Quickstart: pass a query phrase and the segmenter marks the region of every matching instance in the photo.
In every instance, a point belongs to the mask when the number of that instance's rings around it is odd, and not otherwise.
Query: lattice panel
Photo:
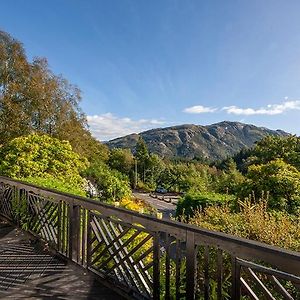
[[[91,238],[90,247],[88,256],[90,261],[89,266],[106,278],[108,277],[117,283],[133,290],[147,298],[152,298],[153,292],[153,235],[149,232],[145,231],[143,227],[123,223],[111,218],[104,218],[98,215],[91,214],[90,219]]]
[[[298,252],[289,253],[278,248],[202,229],[164,220],[159,220],[133,212],[129,212],[75,196],[60,194],[9,180],[3,177],[0,186],[0,213],[23,228],[35,233],[51,244],[59,253],[99,275],[107,284],[114,288],[119,288],[132,298],[151,299],[288,299],[300,299],[300,257]]]
[[[13,187],[12,186],[1,183],[0,186],[0,213],[11,219],[14,219],[13,205],[14,193],[15,192]]]
[[[27,199],[29,220],[28,221],[28,229],[41,236],[45,240],[52,243],[57,244],[58,240],[58,203],[55,203],[40,196],[32,193],[28,193]]]
[[[280,271],[250,262],[238,259],[238,261],[241,267],[240,273],[241,287],[242,294],[245,299],[287,299],[300,299],[300,277],[288,274],[284,272]]]

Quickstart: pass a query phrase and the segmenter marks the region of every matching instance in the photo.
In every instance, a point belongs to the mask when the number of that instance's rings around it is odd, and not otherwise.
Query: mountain
[[[111,148],[129,148],[134,152],[135,147],[140,135],[147,144],[150,152],[155,153],[166,158],[172,158],[177,157],[189,159],[197,158],[213,160],[219,160],[235,154],[243,148],[249,148],[257,141],[268,135],[281,136],[285,136],[289,134],[280,130],[272,130],[262,127],[258,127],[253,125],[236,122],[223,121],[223,122],[205,126],[197,125],[183,125],[149,130],[138,134],[132,134],[111,140],[106,144]]]

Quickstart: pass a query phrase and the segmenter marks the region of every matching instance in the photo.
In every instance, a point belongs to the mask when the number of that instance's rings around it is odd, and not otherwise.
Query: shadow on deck
[[[121,297],[97,281],[94,276],[86,272],[85,270],[63,260],[59,257],[50,253],[44,246],[31,236],[4,221],[0,219],[0,299],[26,299],[30,298],[47,299],[121,299]]]

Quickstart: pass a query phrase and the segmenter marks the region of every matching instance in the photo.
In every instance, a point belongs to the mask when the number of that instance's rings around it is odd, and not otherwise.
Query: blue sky
[[[140,0],[124,0],[90,1],[64,0],[38,1],[13,0],[1,2],[0,19],[0,28],[22,41],[30,59],[35,56],[47,56],[51,69],[58,74],[63,74],[70,82],[79,86],[82,91],[83,99],[81,105],[87,116],[94,135],[100,139],[105,140],[133,132],[138,132],[146,129],[188,123],[206,125],[224,120],[239,121],[300,134],[300,1],[258,0],[242,1]]]

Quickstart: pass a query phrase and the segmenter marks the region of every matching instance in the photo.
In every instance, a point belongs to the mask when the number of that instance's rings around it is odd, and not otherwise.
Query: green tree
[[[125,149],[115,148],[110,151],[109,160],[108,158],[108,163],[111,168],[116,170],[124,174],[129,176],[134,166],[134,158],[132,154],[130,149]]]
[[[149,153],[148,148],[145,142],[142,137],[139,137],[139,138],[136,145],[135,154],[136,158],[141,162],[142,162],[146,161],[149,157]]]
[[[270,208],[285,209],[291,212],[295,212],[300,204],[300,172],[293,166],[287,163],[282,159],[275,159],[265,164],[253,165],[249,167],[249,171],[247,175],[248,181],[245,183],[247,188],[248,194],[252,189],[256,195],[260,195],[264,192],[270,193]]]
[[[107,160],[109,151],[107,147],[94,139],[88,129],[86,117],[81,110],[79,106],[81,99],[81,93],[77,86],[70,84],[65,78],[56,75],[52,73],[45,58],[36,58],[31,62],[28,61],[22,44],[4,32],[0,31],[0,144],[5,144],[16,137],[33,133],[44,133],[63,140],[68,140],[71,144],[74,151],[86,157],[91,161],[98,160]]]
[[[149,158],[149,152],[146,144],[142,137],[139,137],[139,138],[136,145],[135,152],[135,157],[137,161],[138,168],[138,172],[143,182],[147,181],[146,180],[146,173],[148,168]]]
[[[244,181],[244,177],[237,169],[236,163],[235,163],[233,159],[229,159],[226,163],[225,169],[220,176],[219,175],[216,181],[216,188],[219,192],[224,193],[234,194],[239,191],[240,186]]]
[[[196,192],[207,191],[209,188],[209,182],[208,178],[207,173],[199,170],[198,171],[195,165],[191,163],[187,164],[183,163],[171,163],[166,166],[165,170],[161,173],[158,179],[158,184],[164,187],[168,190],[176,192]]]
[[[84,172],[85,177],[93,183],[96,187],[99,193],[99,198],[103,201],[109,202],[114,201],[118,201],[131,196],[131,191],[129,182],[128,177],[115,170],[110,170],[108,166],[104,164],[99,164],[89,168]]]
[[[251,149],[242,151],[234,157],[235,161],[239,164],[239,168],[241,168],[245,171],[248,167],[254,164],[264,164],[276,159],[282,159],[287,163],[295,167],[300,171],[300,137],[294,136],[277,137],[273,136],[269,136],[256,143],[256,145]]]
[[[165,165],[163,161],[158,155],[150,153],[147,163],[147,168],[148,166],[146,173],[146,182],[151,189],[154,190],[157,186],[157,182],[159,178],[161,173],[165,170]]]
[[[81,99],[80,90],[75,86],[69,84],[67,80],[59,76],[54,75],[49,69],[47,60],[43,58],[36,58],[30,63],[27,59],[24,49],[20,43],[4,32],[0,32],[0,102],[1,106],[0,117],[0,134],[1,142],[5,143],[15,137],[35,132],[45,133],[59,136],[61,128],[67,124],[77,122],[82,128],[86,126],[85,118],[80,109],[78,104]]]
[[[19,179],[40,177],[41,178],[56,179],[74,186],[82,186],[83,182],[83,179],[80,174],[87,166],[88,164],[86,159],[81,157],[73,151],[69,141],[61,141],[55,138],[45,135],[32,134],[27,136],[19,137],[14,139],[0,149],[0,171],[1,175]]]

